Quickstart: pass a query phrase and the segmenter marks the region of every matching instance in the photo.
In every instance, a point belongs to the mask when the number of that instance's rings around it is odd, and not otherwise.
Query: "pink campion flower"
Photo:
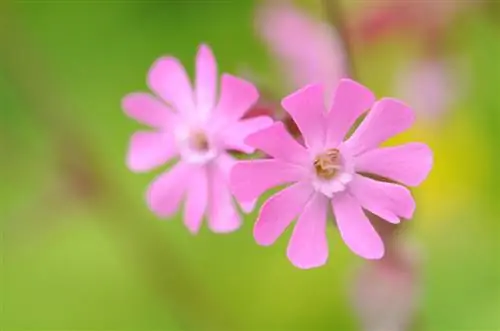
[[[249,119],[241,119],[244,114],[258,99],[258,93],[255,87],[248,82],[228,74],[222,75],[219,97],[217,102],[217,71],[216,62],[210,48],[203,44],[199,49],[196,59],[196,77],[194,90],[181,63],[174,57],[164,57],[157,60],[153,65],[148,75],[148,84],[155,95],[140,92],[127,95],[123,101],[123,107],[127,115],[141,123],[153,127],[153,131],[139,131],[132,136],[127,157],[127,165],[133,171],[140,172],[149,171],[175,158],[180,160],[154,181],[147,191],[147,201],[151,210],[160,217],[170,217],[177,211],[182,198],[186,197],[184,217],[185,226],[194,234],[199,230],[203,216],[207,215],[209,228],[215,232],[229,232],[238,228],[241,222],[239,214],[228,186],[229,172],[235,161],[226,151],[230,149],[250,154],[255,149],[243,142],[247,135],[272,124],[272,120],[266,116],[260,116]],[[248,211],[254,207],[250,202],[241,205],[243,209]]]
[[[435,120],[440,118],[448,111],[457,95],[458,87],[455,71],[444,59],[425,59],[411,62],[408,66],[404,68],[396,74],[394,85],[395,94],[407,100],[413,107],[416,113],[430,120]]]
[[[278,61],[284,75],[289,78],[287,82],[289,91],[293,91],[307,84],[320,83],[325,87],[326,95],[326,100],[331,101],[331,93],[341,78],[346,76],[345,56],[341,41],[335,29],[325,22],[313,18],[303,11],[295,7],[288,1],[266,1],[259,7],[256,16],[256,25],[257,31]]]
[[[353,252],[367,259],[380,259],[384,254],[384,244],[365,214],[366,210],[392,223],[399,223],[401,218],[408,219],[413,215],[415,204],[410,192],[404,185],[413,186],[419,185],[426,177],[432,166],[432,153],[425,144],[411,143],[395,147],[378,147],[387,139],[408,129],[415,119],[411,110],[398,100],[386,98],[376,102],[373,93],[365,87],[349,79],[342,79],[335,90],[331,109],[326,113],[322,86],[318,84],[309,85],[285,98],[281,104],[296,123],[304,138],[305,147],[293,139],[280,122],[249,136],[245,142],[269,155],[270,159],[240,161],[234,167],[231,173],[231,185],[234,194],[242,201],[255,199],[267,190],[278,185],[291,184],[268,199],[262,207],[254,228],[254,237],[259,245],[271,245],[291,223],[294,218],[298,217],[287,251],[287,256],[294,265],[301,268],[317,267],[326,263],[328,256],[326,232],[328,209],[332,208],[341,237]],[[346,135],[357,119],[371,107],[371,109],[355,132],[344,141]],[[371,174],[400,183],[384,182],[370,178],[365,174]]]
[[[419,309],[421,304],[421,295],[422,285],[420,272],[422,261],[421,251],[413,243],[405,241],[399,241],[395,244],[397,250],[380,260],[364,264],[351,276],[350,293],[350,298],[362,330],[379,331],[404,331],[411,330],[416,323]]]

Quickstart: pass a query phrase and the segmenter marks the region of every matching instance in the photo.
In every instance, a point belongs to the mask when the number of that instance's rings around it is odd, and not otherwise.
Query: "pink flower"
[[[410,219],[416,206],[409,190],[400,184],[378,181],[365,175],[372,174],[409,186],[419,185],[426,177],[432,166],[432,153],[425,144],[411,143],[395,147],[378,147],[387,139],[408,129],[414,121],[413,112],[398,100],[386,98],[376,102],[373,93],[353,80],[342,79],[335,91],[332,106],[329,112],[325,110],[322,86],[318,84],[308,86],[288,96],[282,101],[282,105],[296,123],[304,138],[305,147],[294,140],[279,122],[248,137],[246,143],[265,152],[272,159],[240,161],[231,172],[231,183],[234,194],[242,201],[254,199],[270,188],[285,184],[292,184],[267,199],[262,207],[254,228],[254,237],[259,245],[271,245],[291,223],[294,218],[298,217],[287,251],[287,256],[294,265],[301,268],[317,267],[326,263],[328,256],[326,232],[328,210],[331,205],[341,237],[353,252],[367,259],[380,259],[384,254],[384,244],[365,214],[366,210],[392,223],[399,223],[401,218]],[[357,129],[347,140],[343,141],[355,121],[371,107],[367,116]]]
[[[320,83],[325,87],[327,101],[331,100],[330,91],[333,91],[339,80],[346,75],[345,56],[340,38],[335,30],[325,22],[314,19],[288,2],[270,1],[260,7],[257,13],[257,30],[278,61],[284,75],[289,77],[289,90],[292,91],[307,84]]]
[[[386,331],[399,331],[412,330],[411,326],[416,323],[421,302],[421,289],[422,285],[420,272],[421,266],[421,253],[417,248],[405,242],[396,243],[397,252],[391,256],[375,262],[364,264],[357,270],[352,279],[350,298],[355,312],[361,325],[361,330]]]
[[[148,73],[148,84],[155,95],[140,92],[127,95],[122,102],[127,115],[141,123],[150,126],[154,130],[137,132],[132,136],[127,157],[127,165],[133,171],[142,172],[151,170],[175,158],[180,160],[156,179],[148,189],[147,198],[150,209],[160,217],[171,217],[177,210],[182,199],[186,195],[184,218],[185,224],[190,231],[195,233],[199,230],[203,216],[207,214],[209,227],[215,232],[229,232],[238,228],[241,222],[239,215],[228,186],[229,172],[235,161],[227,152],[228,148],[248,153],[254,152],[254,148],[243,142],[247,135],[272,124],[272,119],[264,116],[241,120],[242,115],[258,100],[258,92],[252,84],[231,75],[223,74],[220,89],[220,96],[217,102],[217,71],[216,62],[210,48],[203,44],[199,49],[196,59],[196,81],[193,89],[182,65],[175,57],[164,57],[157,60]],[[243,209],[252,210],[252,202],[243,204]]]
[[[455,73],[458,70],[453,70],[452,66],[443,60],[434,59],[428,60],[418,60],[413,62],[398,73],[395,78],[395,93],[411,103],[416,113],[430,120],[436,120],[443,116],[449,110],[453,100],[457,98],[458,86]]]

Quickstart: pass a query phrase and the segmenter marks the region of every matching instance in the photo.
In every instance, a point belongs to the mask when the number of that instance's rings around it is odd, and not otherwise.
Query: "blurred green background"
[[[257,71],[278,87],[283,78],[274,74],[273,61],[254,31],[253,16],[257,3],[249,0],[211,1],[21,1],[0,3],[0,198],[1,245],[0,250],[0,330],[357,330],[357,324],[348,302],[348,288],[353,269],[364,262],[345,248],[332,226],[329,230],[331,253],[326,267],[305,271],[294,268],[285,257],[287,234],[274,247],[258,247],[251,236],[255,214],[248,216],[243,228],[231,235],[216,235],[203,228],[198,236],[190,235],[179,218],[161,222],[148,211],[144,201],[144,190],[156,174],[135,175],[127,170],[124,163],[128,138],[140,126],[124,116],[120,106],[121,98],[130,91],[146,90],[145,77],[152,62],[163,54],[172,54],[179,58],[193,74],[195,52],[201,41],[212,45],[221,71],[239,74],[242,67]],[[494,0],[462,13],[447,27],[447,54],[464,62],[468,72],[463,77],[467,91],[440,120],[418,122],[416,128],[396,141],[423,140],[435,150],[435,167],[428,180],[415,191],[419,209],[407,232],[423,249],[423,299],[418,330],[500,330],[500,236],[499,179],[500,167],[500,12]],[[395,35],[374,44],[352,46],[359,80],[373,89],[378,96],[391,95],[391,77],[399,64],[416,56],[413,39]],[[355,15],[363,3],[344,2],[349,9],[344,15]],[[314,12],[321,13],[320,1],[301,1]]]

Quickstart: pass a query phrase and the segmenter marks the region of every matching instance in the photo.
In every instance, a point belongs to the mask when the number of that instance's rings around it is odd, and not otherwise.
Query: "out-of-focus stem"
[[[348,73],[351,78],[356,78],[357,74],[353,56],[354,52],[353,51],[352,39],[349,35],[345,13],[342,7],[341,0],[322,0],[325,16],[327,20],[332,26],[336,28],[339,33],[341,39],[343,43],[345,55],[345,64],[347,68]]]
[[[416,293],[418,284],[416,267],[410,257],[403,254],[399,236],[401,225],[391,224],[370,213],[370,220],[384,241],[386,251],[384,257],[378,261],[367,262],[353,284],[355,288],[353,298],[355,309],[363,328],[368,330],[407,331],[415,326],[417,312]],[[322,0],[325,14],[328,20],[338,31],[344,46],[345,57],[345,64],[351,78],[355,78],[357,74],[354,61],[352,41],[348,31],[345,14],[342,7],[341,0]],[[381,309],[389,309],[394,311],[387,311],[381,316],[380,311],[380,304],[385,296],[399,301]],[[397,281],[396,288],[389,286],[392,281]],[[380,286],[385,287],[386,293],[380,293]],[[396,293],[402,290],[406,293]]]
[[[370,214],[370,219],[377,231],[383,239],[386,247],[386,255],[379,261],[367,261],[357,271],[353,279],[351,299],[362,330],[371,331],[405,331],[416,330],[421,327],[422,320],[419,315],[419,308],[421,287],[420,274],[420,255],[415,246],[406,241],[402,241],[399,235],[400,225],[398,227]]]
[[[60,110],[69,109],[76,113],[78,107],[58,97],[54,97],[59,89],[49,70],[43,70],[48,67],[49,62],[43,60],[43,54],[32,44],[15,17],[15,12],[5,4],[0,4],[0,44],[4,46],[0,50],[0,65],[4,66],[9,77],[18,88],[24,102],[30,106],[26,108],[50,134],[57,155],[62,178],[67,184],[69,192],[61,192],[61,205],[65,204],[63,200],[76,198],[66,193],[72,192],[80,202],[96,208],[100,211],[104,221],[100,223],[119,243],[123,257],[129,259],[149,282],[153,290],[163,298],[178,321],[181,328],[187,330],[238,330],[232,320],[221,308],[215,297],[210,295],[198,281],[195,271],[189,269],[177,254],[178,250],[151,226],[144,222],[137,222],[144,216],[131,208],[127,209],[131,204],[121,188],[121,183],[104,173],[101,166],[102,162],[87,141],[87,137],[92,136],[78,122],[67,116]]]

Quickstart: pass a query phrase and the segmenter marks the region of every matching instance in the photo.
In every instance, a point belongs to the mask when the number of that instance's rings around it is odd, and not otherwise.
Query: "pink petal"
[[[355,175],[354,179],[349,184],[349,188],[352,195],[356,198],[363,208],[384,219],[392,223],[399,223],[399,216],[408,219],[412,218],[415,208],[415,203],[409,190],[403,186],[391,183],[377,181],[360,175]]]
[[[339,84],[335,92],[331,109],[327,116],[327,136],[326,143],[327,147],[334,148],[338,146],[344,139],[349,130],[354,124],[358,117],[370,108],[375,101],[375,96],[369,89],[358,83],[349,79],[342,79]]]
[[[216,116],[219,117],[219,122],[226,124],[230,124],[243,116],[258,99],[259,95],[257,89],[251,83],[237,77],[227,74],[223,74],[221,84],[220,98],[215,110]]]
[[[222,153],[215,161],[215,163],[217,167],[224,175],[224,182],[228,182],[229,176],[232,169],[237,162],[237,161],[234,157],[227,153]]]
[[[138,92],[136,93],[132,93],[126,96],[122,101],[122,106],[128,116],[143,124],[156,128],[170,128],[176,122],[176,116],[169,107],[158,100],[153,96],[147,93],[142,93]]]
[[[395,240],[391,253],[379,263],[365,263],[354,275],[351,291],[351,299],[356,316],[360,324],[361,330],[389,330],[398,331],[411,330],[420,311],[423,286],[421,275],[420,252],[410,245],[411,243],[406,240]]]
[[[316,193],[306,205],[296,224],[287,249],[287,255],[290,261],[297,267],[304,269],[318,267],[325,264],[328,258],[328,244],[326,235],[327,215],[327,199],[323,194]]]
[[[187,196],[185,206],[184,222],[189,231],[194,234],[198,233],[202,222],[203,216],[207,207],[208,201],[208,179],[205,167],[201,167],[194,172],[193,170],[187,192]]]
[[[417,115],[422,115],[430,120],[438,120],[452,106],[452,102],[458,98],[461,87],[460,83],[467,80],[460,76],[459,68],[453,68],[447,60],[438,58],[432,58],[432,60],[427,59],[414,61],[398,73],[395,80],[395,85],[396,94],[411,104]]]
[[[310,156],[306,149],[295,140],[287,131],[282,122],[276,122],[271,126],[253,134],[247,137],[246,142],[248,145],[252,146],[277,159],[301,165],[310,165]]]
[[[137,132],[132,135],[127,156],[127,165],[132,171],[139,172],[149,171],[165,163],[177,154],[176,146],[174,140],[171,134],[163,132]]]
[[[150,88],[159,96],[174,107],[178,112],[188,114],[194,112],[194,103],[192,89],[187,75],[181,63],[176,58],[170,57],[164,57],[159,59],[155,62],[150,70],[148,77],[148,83]]]
[[[195,87],[197,111],[205,114],[210,113],[215,105],[216,92],[217,86],[217,64],[211,49],[208,45],[200,45],[196,59],[196,82]]]
[[[376,147],[389,138],[402,132],[410,128],[414,121],[414,115],[411,109],[396,99],[385,98],[377,102],[361,124],[350,138],[346,142],[346,147],[348,147],[353,155],[357,155],[367,151]]]
[[[314,192],[312,186],[308,183],[303,182],[294,184],[275,194],[266,201],[262,207],[254,227],[254,237],[258,244],[266,246],[273,244],[276,240],[285,230],[296,216],[302,211]]]
[[[332,201],[333,210],[341,237],[346,244],[353,252],[362,257],[368,259],[379,259],[383,257],[384,253],[384,245],[380,237],[363,211],[358,201],[348,193],[336,195]]]
[[[239,204],[244,213],[251,213],[255,208],[257,201],[257,199],[253,199],[255,200],[247,201],[238,201]]]
[[[229,180],[231,171],[234,166],[237,162],[235,158],[228,154],[224,153],[219,156],[216,161],[218,167],[223,173],[226,179],[225,180],[226,184]],[[248,200],[241,200],[236,197],[236,199],[244,212],[247,213],[251,212],[254,208],[256,203],[256,199]]]
[[[230,191],[227,182],[227,178],[221,168],[215,166],[210,169],[209,188],[209,212],[208,223],[211,230],[217,233],[226,233],[234,231],[240,227],[241,223],[241,219],[236,208]]]
[[[282,102],[282,106],[290,115],[298,127],[304,138],[307,147],[311,148],[314,152],[318,152],[324,147],[325,137],[325,114],[326,114],[324,102],[323,89],[321,85],[317,84],[313,84],[305,87],[284,98]]]
[[[240,201],[247,201],[252,200],[258,197],[268,189],[287,183],[299,181],[307,177],[307,170],[301,167],[291,164],[272,159],[266,159],[264,160],[253,160],[241,161],[236,164],[231,171],[230,180],[232,191]]]
[[[182,198],[190,182],[193,171],[193,167],[181,161],[168,171],[160,175],[150,186],[147,193],[147,200],[151,210],[160,217],[169,217],[176,213]]]
[[[253,153],[256,149],[244,142],[249,135],[254,133],[271,125],[272,125],[273,121],[270,117],[264,116],[260,116],[247,119],[241,120],[227,127],[221,132],[219,132],[226,147],[226,149],[234,149],[246,153]]]
[[[276,59],[287,79],[283,79],[289,86],[293,90],[311,83],[320,83],[324,86],[328,101],[330,101],[332,93],[340,78],[346,76],[345,56],[340,38],[337,32],[328,23],[317,20],[291,4],[291,1],[263,1],[257,13],[257,29]]]
[[[417,186],[428,176],[433,164],[433,157],[432,152],[427,145],[420,143],[409,143],[401,146],[374,149],[358,156],[355,163],[356,171],[375,174],[401,183],[410,186]]]

